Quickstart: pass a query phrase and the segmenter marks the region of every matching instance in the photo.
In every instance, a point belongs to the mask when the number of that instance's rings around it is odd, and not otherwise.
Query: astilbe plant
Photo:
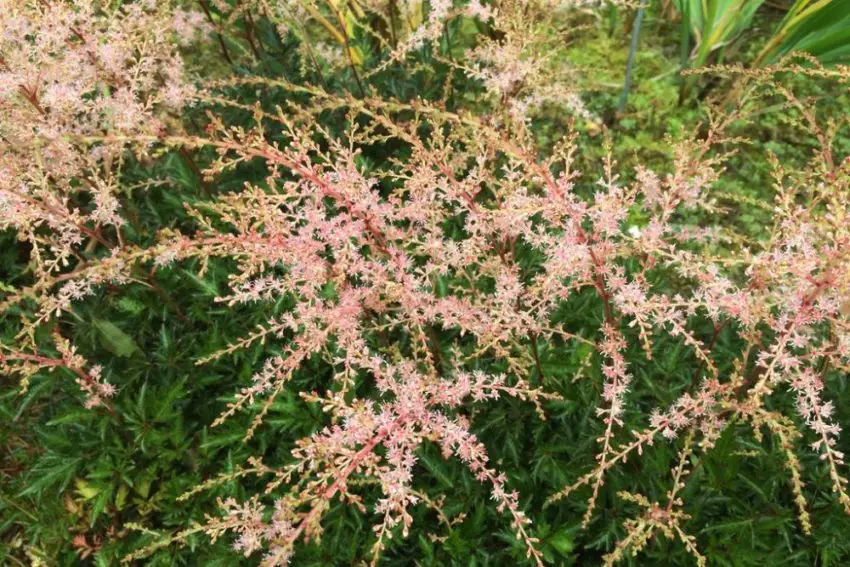
[[[306,363],[319,361],[333,374],[320,390],[298,392],[305,402],[320,406],[327,426],[297,442],[287,462],[271,465],[254,458],[238,472],[207,481],[184,497],[249,474],[269,478],[263,497],[221,499],[218,515],[126,558],[141,558],[157,547],[203,531],[214,539],[233,534],[233,547],[247,556],[263,549],[263,565],[289,565],[299,543],[321,539],[325,515],[335,500],[375,516],[372,560],[377,563],[393,535],[407,536],[417,504],[434,508],[447,528],[459,521],[440,510],[441,499],[417,488],[419,450],[431,443],[485,484],[532,562],[544,564],[530,515],[507,475],[489,460],[486,444],[475,433],[474,408],[510,396],[534,405],[541,417],[560,394],[540,386],[539,344],[558,343],[591,347],[604,379],[596,415],[601,425],[597,462],[587,473],[551,497],[552,504],[586,487],[590,495],[584,523],[588,525],[609,471],[658,443],[684,438],[665,504],[630,491],[620,496],[644,511],[624,524],[628,534],[605,559],[610,564],[644,548],[657,533],[680,541],[701,565],[705,561],[686,525],[689,517],[682,494],[693,459],[710,451],[723,431],[743,425],[775,437],[784,456],[803,531],[811,530],[797,445],[802,438],[820,455],[838,501],[850,514],[850,503],[834,408],[823,392],[827,368],[847,368],[850,346],[847,298],[850,292],[850,162],[831,152],[832,128],[822,128],[814,112],[788,90],[776,87],[796,125],[807,129],[822,145],[806,169],[789,171],[775,161],[775,207],[768,239],[748,243],[715,229],[723,214],[710,193],[738,140],[730,132],[747,115],[746,105],[712,116],[704,130],[674,145],[668,171],[638,167],[628,183],[610,155],[600,164],[601,178],[588,180],[576,167],[578,147],[571,133],[545,155],[534,144],[523,114],[506,109],[498,122],[427,103],[332,94],[322,89],[253,77],[220,82],[194,95],[210,107],[203,137],[166,127],[158,111],[188,104],[173,46],[165,36],[131,43],[158,11],[135,4],[107,25],[88,12],[86,31],[62,23],[42,66],[60,65],[66,55],[89,60],[72,109],[64,110],[62,98],[36,96],[49,90],[25,81],[32,56],[10,57],[4,47],[4,64],[22,86],[4,92],[4,111],[19,126],[6,138],[13,147],[63,151],[72,170],[48,171],[39,152],[4,151],[4,169],[24,172],[22,184],[2,185],[2,223],[33,245],[34,284],[8,293],[2,307],[34,306],[34,316],[23,319],[19,345],[4,345],[0,363],[28,374],[58,366],[70,368],[93,406],[115,392],[60,335],[54,341],[60,356],[39,354],[35,336],[61,314],[105,283],[133,285],[135,265],[164,270],[177,263],[196,262],[202,271],[223,258],[232,269],[228,292],[216,300],[229,307],[286,301],[291,307],[220,351],[203,355],[200,365],[265,342],[279,347],[227,405],[214,425],[250,410],[254,415],[245,437],[253,436],[274,403]],[[127,242],[101,163],[120,160],[126,146],[142,153],[152,147],[214,152],[203,174],[210,180],[246,165],[262,164],[264,176],[242,187],[187,206],[192,228],[162,230],[152,245]],[[646,415],[640,428],[624,427],[633,380],[628,346],[639,343],[648,359],[663,336],[684,342],[697,362],[691,387],[673,403]],[[553,321],[556,312],[590,293],[602,316],[595,337],[576,333]],[[130,47],[111,77],[89,44],[114,26]],[[286,107],[246,105],[228,95],[244,87],[287,92]],[[735,334],[742,348],[734,361],[720,364],[713,347],[724,329]],[[376,147],[394,148],[396,158],[374,166],[364,156]],[[253,127],[230,125],[223,110],[250,113]],[[43,130],[26,131],[23,116],[43,121]],[[479,49],[479,56],[495,63],[495,44]],[[124,95],[133,101],[128,119],[117,106]],[[99,255],[79,253],[84,242],[103,248]],[[323,127],[328,114],[346,123],[344,128]],[[781,390],[793,393],[795,407],[782,406]],[[363,487],[379,489],[377,501],[366,501]],[[652,283],[660,276],[677,283],[670,288]],[[150,45],[161,45],[147,57],[133,58]],[[84,206],[73,200],[82,192],[91,196]],[[714,331],[709,338],[699,333],[707,322]],[[21,50],[40,36],[24,35]],[[147,78],[126,86],[127,77]]]
[[[0,46],[1,102],[3,117],[3,220],[32,242],[38,269],[48,271],[67,262],[73,247],[89,236],[104,242],[98,231],[121,224],[114,169],[122,157],[122,145],[100,144],[93,148],[82,148],[69,136],[166,132],[173,116],[181,111],[193,95],[193,88],[184,81],[183,63],[176,51],[177,42],[191,39],[176,33],[187,31],[182,17],[174,15],[169,8],[153,2],[127,5],[108,13],[91,1],[43,4],[5,0],[2,6],[4,35]],[[79,193],[86,194],[93,205],[69,207],[68,202]],[[47,224],[58,242],[38,238],[38,226]]]
[[[178,47],[198,38],[207,29],[197,22],[197,15],[163,2],[150,1],[111,8],[90,0],[67,2],[32,2],[21,0],[4,0],[0,5],[0,117],[0,229],[13,229],[30,250],[31,266],[40,282],[35,289],[68,279],[47,310],[67,311],[71,301],[86,296],[95,280],[68,278],[68,266],[83,267],[86,253],[97,247],[115,248],[122,240],[120,204],[121,195],[136,188],[121,187],[120,172],[126,156],[124,144],[104,140],[94,145],[83,143],[85,136],[159,134],[181,129],[178,116],[192,101],[196,90],[187,79]],[[0,349],[0,364],[27,377],[40,368],[64,366],[76,373],[91,405],[97,405],[113,394],[114,387],[101,382],[97,366],[87,373],[82,359],[66,346],[60,358],[38,357],[35,330],[44,319],[24,323],[18,346]],[[126,282],[128,275],[117,267],[99,281]],[[147,148],[139,147],[139,155],[145,155]]]

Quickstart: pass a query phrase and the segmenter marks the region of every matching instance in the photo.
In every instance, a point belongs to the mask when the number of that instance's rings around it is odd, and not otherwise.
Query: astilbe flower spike
[[[86,270],[87,257],[100,248],[116,252],[123,239],[122,197],[135,188],[121,184],[120,173],[126,158],[126,143],[103,140],[94,145],[84,143],[82,138],[107,132],[113,135],[137,135],[181,131],[176,116],[192,103],[197,90],[188,81],[178,47],[198,38],[205,27],[187,27],[194,15],[168,2],[147,1],[111,7],[91,0],[40,2],[1,0],[0,5],[0,225],[0,230],[14,229],[20,241],[29,247],[31,266],[38,280],[33,290],[61,285],[57,294],[39,297],[42,311],[34,321],[23,319],[15,357],[5,356],[5,366],[16,360],[24,377],[31,375],[31,364],[43,359],[34,330],[50,316],[70,309],[71,303],[92,293],[94,285],[108,281],[121,284],[128,281],[123,258],[117,255]],[[92,371],[89,377],[80,377],[80,386],[88,398],[87,405],[99,405],[107,393]],[[70,278],[70,269],[89,273],[87,277]],[[2,302],[4,310],[22,297],[11,297]],[[80,375],[82,366],[64,364]],[[53,347],[67,351],[72,348],[57,342]],[[143,156],[148,149],[141,146],[138,153]]]

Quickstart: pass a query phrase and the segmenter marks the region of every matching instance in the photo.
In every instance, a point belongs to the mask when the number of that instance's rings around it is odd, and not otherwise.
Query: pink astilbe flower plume
[[[17,360],[37,360],[40,356],[33,329],[48,317],[71,309],[71,303],[93,293],[95,286],[104,282],[121,283],[128,281],[123,257],[85,268],[86,257],[108,249],[115,253],[122,243],[123,214],[122,199],[134,189],[122,182],[121,171],[126,155],[126,143],[103,140],[103,133],[124,136],[182,131],[175,116],[192,103],[197,90],[188,81],[177,45],[199,38],[195,31],[188,35],[184,22],[192,13],[180,11],[173,13],[170,2],[145,1],[113,7],[89,0],[45,2],[1,0],[0,9],[0,230],[12,229],[30,248],[31,266],[38,281],[33,289],[60,284],[55,294],[38,296],[40,313],[34,321],[23,319],[20,347],[27,353]],[[93,386],[98,380],[81,379],[80,385],[88,398],[87,405],[99,405],[109,393]],[[3,302],[7,305],[28,296],[24,293]],[[78,277],[65,282],[69,270],[79,271]],[[101,138],[94,145],[85,141],[92,136]],[[148,150],[144,145],[137,148],[142,155]]]

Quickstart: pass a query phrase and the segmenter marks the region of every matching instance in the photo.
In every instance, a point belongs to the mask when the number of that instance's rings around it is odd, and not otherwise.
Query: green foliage
[[[722,48],[730,43],[749,27],[756,11],[762,4],[764,0],[673,0],[680,13],[687,14],[696,42],[696,47],[693,57],[693,66],[698,67],[704,65],[708,60],[710,54]]]
[[[808,53],[826,64],[845,62],[850,60],[850,10],[844,0],[796,0],[758,57],[756,63],[769,63],[792,51],[800,51]]]

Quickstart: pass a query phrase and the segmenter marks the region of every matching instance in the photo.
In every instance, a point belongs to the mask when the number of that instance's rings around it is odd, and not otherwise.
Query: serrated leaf
[[[118,307],[122,310],[129,313],[135,314],[139,314],[143,312],[146,307],[140,302],[131,298],[125,297],[118,302]]]
[[[208,297],[215,297],[219,295],[219,292],[215,284],[199,277],[190,271],[184,269],[180,271],[191,279]]]
[[[99,332],[104,346],[108,350],[118,356],[128,357],[140,350],[134,340],[117,326],[109,321],[95,319],[93,323],[96,328]]]
[[[447,486],[451,486],[454,484],[450,476],[445,472],[445,463],[433,458],[423,451],[419,456],[420,461],[437,480]]]
[[[78,494],[85,500],[89,500],[93,498],[99,494],[101,490],[91,485],[83,479],[77,478],[79,479],[75,479],[75,489]]]
[[[127,485],[122,484],[119,488],[116,494],[115,499],[115,506],[117,510],[121,511],[126,503],[127,497],[129,493],[129,489]]]
[[[557,532],[547,539],[548,544],[552,546],[559,553],[565,556],[569,555],[575,547],[573,537],[570,531],[565,529],[562,529]]]

